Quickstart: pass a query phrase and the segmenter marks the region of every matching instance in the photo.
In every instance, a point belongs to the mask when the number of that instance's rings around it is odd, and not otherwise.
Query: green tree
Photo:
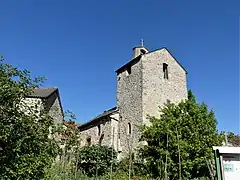
[[[110,171],[111,166],[111,164],[114,168],[116,164],[117,154],[115,150],[110,147],[107,146],[93,145],[94,146],[84,147],[80,150],[79,156],[80,154],[79,166],[80,170],[81,170],[89,176],[100,176]]]
[[[51,165],[56,155],[57,145],[50,135],[49,127],[53,127],[53,119],[45,113],[45,110],[39,110],[36,104],[29,107],[23,100],[32,89],[36,87],[42,82],[43,78],[38,78],[32,79],[28,70],[20,70],[8,64],[4,63],[3,58],[1,58],[0,65],[0,179],[41,179],[44,175],[44,169]]]
[[[152,126],[142,126],[142,140],[147,142],[149,144],[140,148],[139,154],[144,160],[146,165],[153,176],[171,180],[178,179],[189,179],[197,177],[207,176],[210,177],[210,172],[208,167],[209,161],[213,159],[212,146],[221,144],[223,140],[222,136],[219,135],[216,127],[217,123],[213,110],[209,111],[206,104],[198,104],[194,96],[190,90],[188,93],[188,99],[177,104],[178,105],[167,102],[164,108],[160,109],[161,113],[160,118],[148,116]]]
[[[59,126],[57,130],[59,144],[61,144],[61,147],[59,155],[61,160],[57,163],[62,167],[60,172],[64,173],[68,170],[67,167],[71,167],[71,173],[77,173],[77,166],[79,158],[79,151],[81,144],[80,131],[78,128],[78,126],[75,121],[75,116],[72,112],[68,111],[66,111],[64,115],[64,123]]]

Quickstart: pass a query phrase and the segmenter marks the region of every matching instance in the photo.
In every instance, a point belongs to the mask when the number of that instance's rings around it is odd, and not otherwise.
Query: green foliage
[[[240,136],[235,134],[232,132],[228,132],[227,135],[228,141],[231,145],[235,147],[239,147],[240,145]]]
[[[46,174],[44,178],[44,180],[80,180],[78,179],[84,180],[88,180],[89,178],[87,176],[80,172],[75,173],[74,170],[70,164],[65,165],[63,166],[62,162],[56,162],[58,163],[54,163],[51,168],[46,169]],[[64,166],[64,170],[63,168]]]
[[[142,126],[142,140],[146,141],[149,145],[141,147],[139,155],[144,159],[149,170],[154,177],[174,179],[179,179],[180,172],[182,179],[191,179],[196,177],[209,176],[209,169],[208,171],[206,160],[213,160],[212,145],[220,145],[223,139],[218,133],[216,127],[217,123],[213,111],[208,111],[207,105],[203,103],[199,105],[196,101],[194,96],[190,90],[189,92],[188,100],[180,102],[178,105],[172,104],[168,102],[164,108],[160,109],[162,113],[159,118],[149,116],[150,121],[153,125],[149,126]]]
[[[46,171],[46,175],[44,179],[45,180],[97,180],[95,179],[102,180],[129,180],[128,172],[120,171],[114,172],[111,177],[110,173],[107,173],[101,176],[95,177],[90,177],[79,171],[75,174],[72,170],[72,167],[68,165],[65,167],[65,171],[62,170],[62,164],[57,163],[52,165],[52,167]],[[145,176],[138,176],[137,174],[137,180],[149,180],[149,178]],[[133,179],[132,176],[131,179]]]
[[[87,174],[89,176],[100,176],[106,173],[107,172],[109,172],[111,167],[115,168],[116,164],[117,153],[111,148],[107,146],[104,146],[95,145],[88,147],[84,147],[80,150],[79,155],[80,155],[79,160],[79,166],[80,170]]]
[[[75,116],[72,112],[68,111],[66,111],[64,117],[64,123],[59,126],[58,127],[57,132],[59,136],[61,144],[63,145],[63,148],[61,150],[61,155],[65,155],[69,152],[73,154],[78,154],[78,150],[80,147],[80,143],[81,139],[80,136],[80,132],[74,120],[75,120]]]
[[[139,158],[137,157],[134,158],[134,154],[130,157],[132,157],[132,159],[131,161],[129,156],[127,156],[123,158],[117,163],[116,174],[122,174],[122,172],[127,173],[129,176],[129,166],[130,168],[130,177],[137,176],[145,176],[149,174],[148,170],[143,162],[139,161]]]
[[[41,83],[43,78],[38,78],[32,79],[28,70],[20,70],[8,64],[5,64],[1,59],[0,64],[0,141],[0,179],[39,179],[44,176],[44,169],[51,165],[56,155],[57,146],[54,140],[48,137],[50,136],[49,127],[53,125],[53,119],[44,112],[46,111],[41,111],[37,108],[38,104],[33,105],[30,107],[22,100],[30,91]]]
[[[58,164],[61,164],[61,169],[63,174],[68,174],[68,173],[70,169],[72,173],[76,175],[77,171],[77,166],[79,158],[79,150],[81,141],[80,136],[80,132],[74,120],[75,120],[75,115],[69,111],[65,113],[64,119],[64,123],[59,126],[57,130],[58,138],[58,142],[61,146],[58,156]]]

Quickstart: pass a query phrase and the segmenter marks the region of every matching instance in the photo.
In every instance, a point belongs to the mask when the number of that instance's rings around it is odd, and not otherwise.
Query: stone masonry
[[[156,116],[160,115],[159,107],[161,107],[169,100],[170,102],[177,103],[187,98],[187,72],[166,48],[158,49],[150,52],[144,47],[142,46],[133,48],[133,59],[116,71],[117,75],[117,102],[115,110],[106,111],[92,120],[79,127],[85,139],[83,145],[90,145],[86,138],[91,139],[91,144],[103,144],[113,146],[119,154],[119,156],[127,154],[134,151],[139,145],[140,132],[138,126],[143,124],[150,125],[147,115]]]
[[[31,111],[29,110],[36,112],[34,113],[40,114],[40,111],[44,109],[48,109],[48,113],[53,119],[55,124],[56,123],[62,123],[64,118],[63,115],[63,109],[62,109],[60,97],[59,92],[57,88],[35,88],[33,92],[23,99],[22,102],[23,104],[21,108],[24,112],[28,113]]]

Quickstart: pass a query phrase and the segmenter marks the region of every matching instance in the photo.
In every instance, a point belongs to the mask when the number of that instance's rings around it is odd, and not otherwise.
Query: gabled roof
[[[156,51],[165,49],[172,57],[179,65],[186,73],[187,75],[188,72],[187,71],[183,66],[174,56],[169,50],[168,48],[164,47],[162,48],[156,49],[145,54],[148,54]]]
[[[52,95],[52,94],[57,93],[57,97],[58,97],[61,110],[62,116],[64,117],[63,107],[62,106],[60,95],[58,88],[54,87],[49,87],[51,88],[36,88],[28,95],[25,97],[32,98],[37,98],[46,99]]]
[[[27,97],[34,98],[46,98],[48,97],[58,90],[58,88],[51,87],[53,88],[36,88],[28,95],[27,96]]]
[[[132,65],[140,60],[142,56],[146,55],[144,54],[145,55],[140,55],[135,58],[131,60],[127,63],[125,64],[115,71],[117,73],[121,72],[122,71],[127,68],[127,67]],[[187,75],[187,71],[186,70],[180,63],[173,55],[166,47],[161,48],[157,49],[156,49],[152,51],[147,52],[146,54],[149,54],[156,51],[162,50],[164,49],[168,51],[168,52],[173,58],[180,66],[186,73]]]
[[[112,114],[117,111],[117,108],[115,107],[113,108],[112,108],[108,110],[105,111],[94,118],[90,120],[83,124],[82,124],[78,127],[80,130],[86,128],[87,126],[91,126],[93,123],[98,121],[105,117],[106,117]]]

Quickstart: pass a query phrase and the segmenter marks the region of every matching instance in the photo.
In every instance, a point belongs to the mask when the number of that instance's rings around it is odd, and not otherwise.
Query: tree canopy
[[[4,63],[3,58],[1,58],[0,63],[0,179],[41,179],[44,175],[44,169],[52,164],[53,161],[56,156],[57,145],[53,139],[49,138],[48,139],[50,132],[48,127],[53,126],[53,119],[43,110],[39,110],[36,104],[29,107],[23,100],[32,89],[36,87],[42,82],[43,78],[31,78],[29,71],[16,68],[11,65]]]
[[[197,103],[193,94],[190,90],[188,93],[188,99],[177,104],[173,104],[169,102],[161,109],[160,108],[161,113],[160,117],[156,117],[148,116],[152,126],[142,126],[142,140],[147,142],[148,146],[143,146],[140,150],[140,155],[144,160],[152,175],[156,177],[164,177],[172,180],[181,178],[184,179],[189,179],[206,175],[209,176],[209,172],[208,165],[213,158],[212,146],[221,144],[223,139],[218,133],[216,125],[217,123],[213,110],[209,111],[207,105],[203,103],[201,104]]]

